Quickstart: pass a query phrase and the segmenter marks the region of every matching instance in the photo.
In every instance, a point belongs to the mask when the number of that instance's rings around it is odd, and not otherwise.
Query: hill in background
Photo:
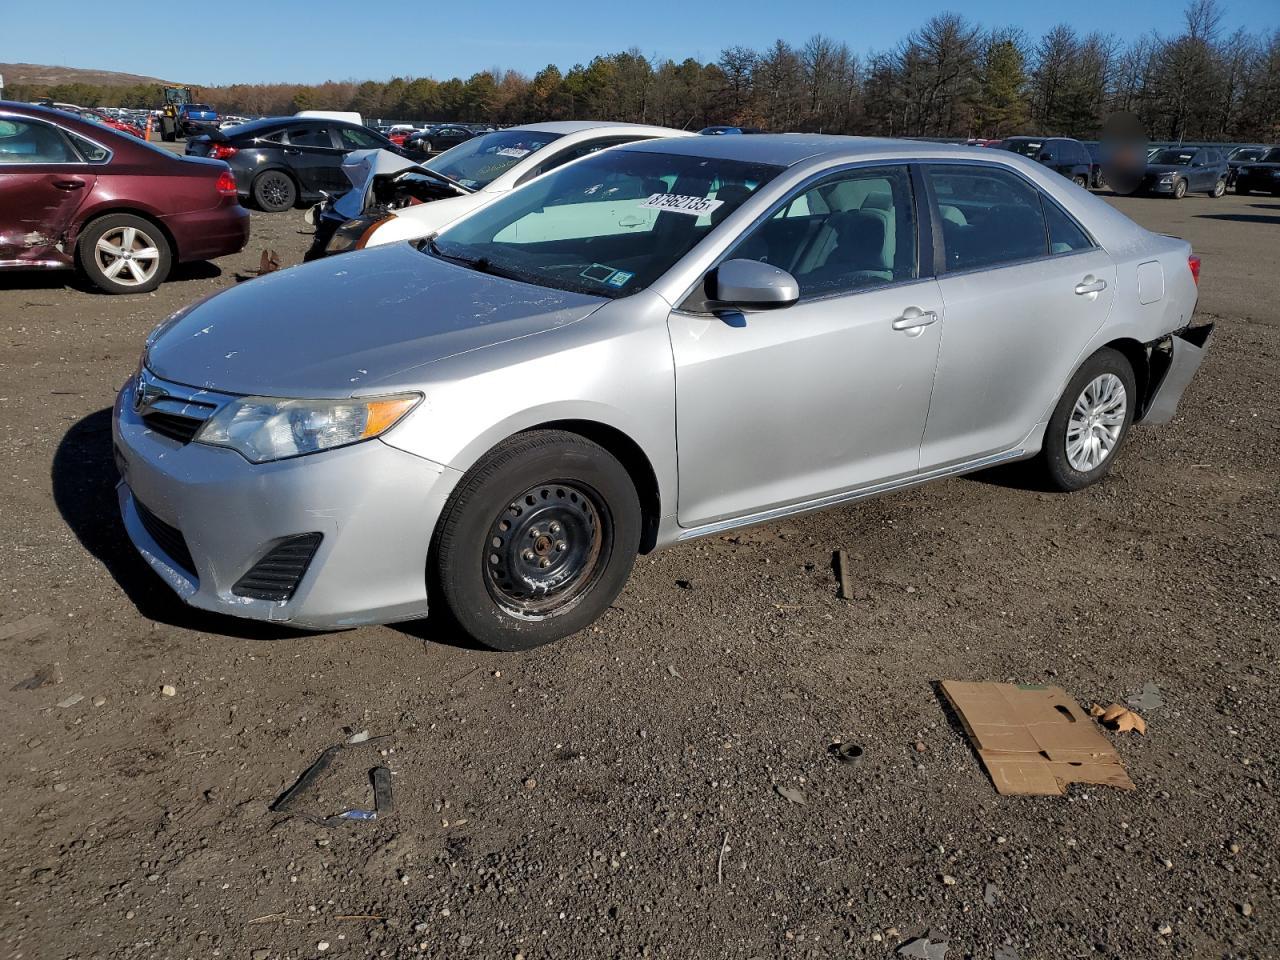
[[[57,86],[77,83],[98,86],[132,86],[148,84],[166,85],[170,82],[153,77],[115,71],[83,69],[70,67],[24,63],[0,63],[0,72],[7,88],[22,86]]]

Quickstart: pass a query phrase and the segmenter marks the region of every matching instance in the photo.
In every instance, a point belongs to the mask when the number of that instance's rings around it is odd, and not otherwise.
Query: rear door
[[[109,152],[87,141],[82,141],[92,153],[87,157],[77,150],[71,137],[52,124],[39,120],[12,115],[0,115],[0,264],[68,262],[69,252],[62,247],[61,242],[76,211],[95,184],[97,167],[111,158]]]
[[[344,152],[333,134],[331,123],[318,122],[291,127],[287,132],[283,152],[286,162],[292,167],[304,191],[313,194],[323,190],[332,191],[345,190],[348,186],[341,170],[341,161]]]
[[[941,349],[921,454],[921,469],[926,471],[1017,449],[1051,410],[1089,342],[1108,316],[1115,293],[1116,269],[1110,256],[1054,201],[1012,170],[981,164],[923,164],[942,237],[945,263],[938,279],[944,308]]]

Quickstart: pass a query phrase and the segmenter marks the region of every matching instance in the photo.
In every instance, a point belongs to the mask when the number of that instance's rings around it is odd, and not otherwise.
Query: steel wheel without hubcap
[[[486,585],[493,600],[512,615],[537,620],[567,607],[592,586],[603,568],[602,556],[608,556],[610,534],[607,519],[593,491],[578,484],[554,482],[536,485],[513,500],[494,521],[490,529],[484,564]]]
[[[94,260],[104,276],[118,284],[126,286],[138,286],[148,283],[155,276],[160,260],[160,252],[153,238],[138,227],[130,226],[119,226],[110,229],[99,238],[94,249]]]
[[[1089,382],[1075,402],[1066,430],[1066,454],[1071,467],[1082,473],[1088,473],[1098,468],[1110,455],[1119,441],[1125,422],[1127,410],[1127,398],[1124,383],[1115,374],[1105,373]]]

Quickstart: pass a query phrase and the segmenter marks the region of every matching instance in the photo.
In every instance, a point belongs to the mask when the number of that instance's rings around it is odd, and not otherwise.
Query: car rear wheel
[[[1226,191],[1226,183],[1225,179],[1220,179],[1215,184],[1212,190],[1209,192],[1209,196],[1216,199],[1222,197]]]
[[[1180,179],[1174,182],[1172,194],[1174,199],[1180,200],[1184,198],[1187,192],[1187,184],[1185,180]]]
[[[1088,188],[1088,178],[1083,175],[1077,175],[1072,178],[1074,183],[1079,186],[1086,189]]]
[[[268,212],[280,212],[293,208],[297,198],[297,190],[291,178],[286,174],[277,170],[271,170],[258,175],[252,183],[251,191],[255,204],[261,209]]]
[[[459,484],[441,516],[427,563],[433,615],[444,614],[473,639],[490,648],[509,651],[527,649],[571,635],[599,618],[622,589],[633,565],[641,530],[641,510],[635,486],[623,465],[602,447],[569,432],[546,430],[517,435],[494,448]]]
[[[114,294],[141,293],[153,290],[166,279],[172,265],[172,254],[168,240],[156,225],[140,217],[126,214],[112,214],[92,222],[82,231],[78,244],[78,258],[83,271],[95,285],[106,292]]]
[[[1124,355],[1110,348],[1103,348],[1088,359],[1075,374],[1054,410],[1045,434],[1040,460],[1049,481],[1061,491],[1074,491],[1095,483],[1106,475],[1132,423],[1137,395],[1132,367]]]

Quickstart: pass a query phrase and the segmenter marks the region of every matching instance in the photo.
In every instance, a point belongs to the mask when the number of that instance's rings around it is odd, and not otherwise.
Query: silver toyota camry
[[[1185,241],[1150,233],[1083,189],[1012,153],[902,141],[787,135],[659,140],[594,154],[549,173],[426,240],[390,245],[267,275],[186,308],[157,328],[115,406],[114,431],[124,526],[146,560],[190,605],[234,615],[322,629],[426,617],[501,650],[528,647],[574,633],[598,617],[622,588],[638,552],[1017,460],[1035,458],[1052,485],[1074,491],[1105,476],[1133,424],[1168,421],[1207,347],[1212,325],[1191,326],[1200,264]]]

